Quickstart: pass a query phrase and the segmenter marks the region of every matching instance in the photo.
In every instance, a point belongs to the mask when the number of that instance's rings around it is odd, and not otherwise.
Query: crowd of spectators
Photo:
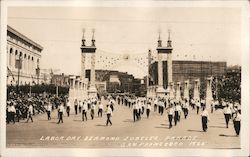
[[[33,115],[41,114],[46,112],[46,108],[45,107],[46,103],[50,102],[52,104],[52,108],[53,110],[58,107],[59,103],[60,105],[61,100],[65,101],[67,96],[66,95],[62,95],[58,96],[44,93],[42,94],[36,94],[32,93],[30,96],[30,94],[22,93],[17,93],[13,91],[9,93],[8,94],[7,99],[6,116],[6,120],[8,124],[11,121],[15,122],[19,122],[20,119],[26,119],[30,103],[33,107]]]

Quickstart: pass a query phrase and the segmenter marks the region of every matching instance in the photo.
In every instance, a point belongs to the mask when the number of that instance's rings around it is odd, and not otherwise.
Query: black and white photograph
[[[249,41],[245,25],[249,27],[249,21],[243,22],[248,7],[243,7],[244,2],[222,3],[214,6],[196,5],[189,5],[185,2],[175,4],[159,1],[116,3],[94,2],[81,5],[75,4],[73,0],[70,6],[63,2],[41,4],[32,2],[20,3],[5,3],[6,11],[5,24],[6,38],[2,50],[6,51],[1,64],[6,71],[1,83],[5,94],[4,102],[1,106],[2,123],[1,128],[4,133],[4,144],[6,149],[23,149],[40,150],[55,149],[62,152],[66,148],[79,150],[81,154],[66,152],[66,156],[82,155],[89,156],[80,150],[98,150],[92,155],[101,156],[106,154],[97,154],[99,149],[104,150],[115,149],[114,156],[145,156],[154,155],[165,156],[161,153],[153,154],[140,153],[140,150],[169,150],[173,151],[171,155],[177,155],[179,150],[194,150],[188,152],[189,156],[202,155],[203,151],[228,151],[226,156],[234,156],[238,153],[242,155],[249,155],[249,56],[248,47]]]

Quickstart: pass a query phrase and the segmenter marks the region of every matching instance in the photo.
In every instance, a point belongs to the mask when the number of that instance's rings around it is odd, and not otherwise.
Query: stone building
[[[7,79],[7,85],[17,85],[19,82],[19,85],[31,84],[38,84],[43,82],[42,77],[40,74],[40,69],[41,53],[43,49],[43,47],[30,39],[13,28],[9,26],[7,26],[7,68],[8,72]]]

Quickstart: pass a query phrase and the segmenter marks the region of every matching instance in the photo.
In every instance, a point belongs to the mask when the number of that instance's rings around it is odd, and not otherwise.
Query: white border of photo
[[[1,71],[0,87],[1,103],[1,149],[0,156],[26,156],[24,157],[32,156],[84,156],[249,156],[249,140],[250,142],[249,133],[250,133],[249,128],[250,123],[249,110],[249,59],[250,61],[249,52],[249,3],[247,0],[237,1],[188,1],[190,0],[182,1],[153,1],[149,0],[145,1],[137,0],[139,1],[100,1],[96,0],[92,1],[83,1],[75,0],[69,1],[65,0],[45,1],[19,1],[10,0],[6,1],[2,0],[1,3],[1,51],[0,55]],[[59,148],[61,149],[47,148],[6,148],[6,124],[5,120],[6,100],[6,56],[7,32],[7,13],[8,7],[13,7],[26,6],[33,7],[37,6],[42,7],[54,6],[73,7],[130,7],[195,7],[238,7],[242,9],[241,38],[242,39],[241,43],[242,51],[238,52],[242,59],[242,102],[242,108],[241,135],[240,139],[241,145],[241,149],[168,149],[93,149],[79,149]]]

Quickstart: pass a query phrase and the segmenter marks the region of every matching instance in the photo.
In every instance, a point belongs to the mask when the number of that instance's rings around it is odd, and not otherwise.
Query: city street
[[[46,114],[34,116],[34,123],[23,121],[13,124],[8,124],[6,127],[7,147],[15,148],[18,147],[39,147],[50,148],[54,147],[63,148],[67,147],[86,148],[108,148],[112,147],[119,148],[197,148],[235,149],[240,148],[240,137],[236,137],[235,134],[232,121],[230,121],[229,127],[227,130],[225,123],[224,116],[221,110],[217,110],[212,114],[210,112],[210,121],[208,124],[208,132],[202,132],[201,121],[201,117],[194,110],[190,110],[189,117],[185,120],[182,112],[180,123],[169,130],[168,126],[167,114],[166,110],[162,116],[158,114],[158,112],[151,111],[149,119],[147,119],[145,113],[140,121],[134,122],[132,118],[132,109],[121,105],[115,104],[114,108],[114,112],[111,120],[113,124],[112,126],[106,126],[106,117],[105,113],[101,119],[97,115],[97,108],[95,112],[95,117],[92,121],[88,110],[88,121],[81,121],[81,115],[75,115],[73,108],[72,107],[70,117],[66,117],[65,113],[63,119],[65,123],[57,124],[57,111],[55,110],[52,114],[52,119],[48,122]],[[107,102],[103,102],[105,105]]]

